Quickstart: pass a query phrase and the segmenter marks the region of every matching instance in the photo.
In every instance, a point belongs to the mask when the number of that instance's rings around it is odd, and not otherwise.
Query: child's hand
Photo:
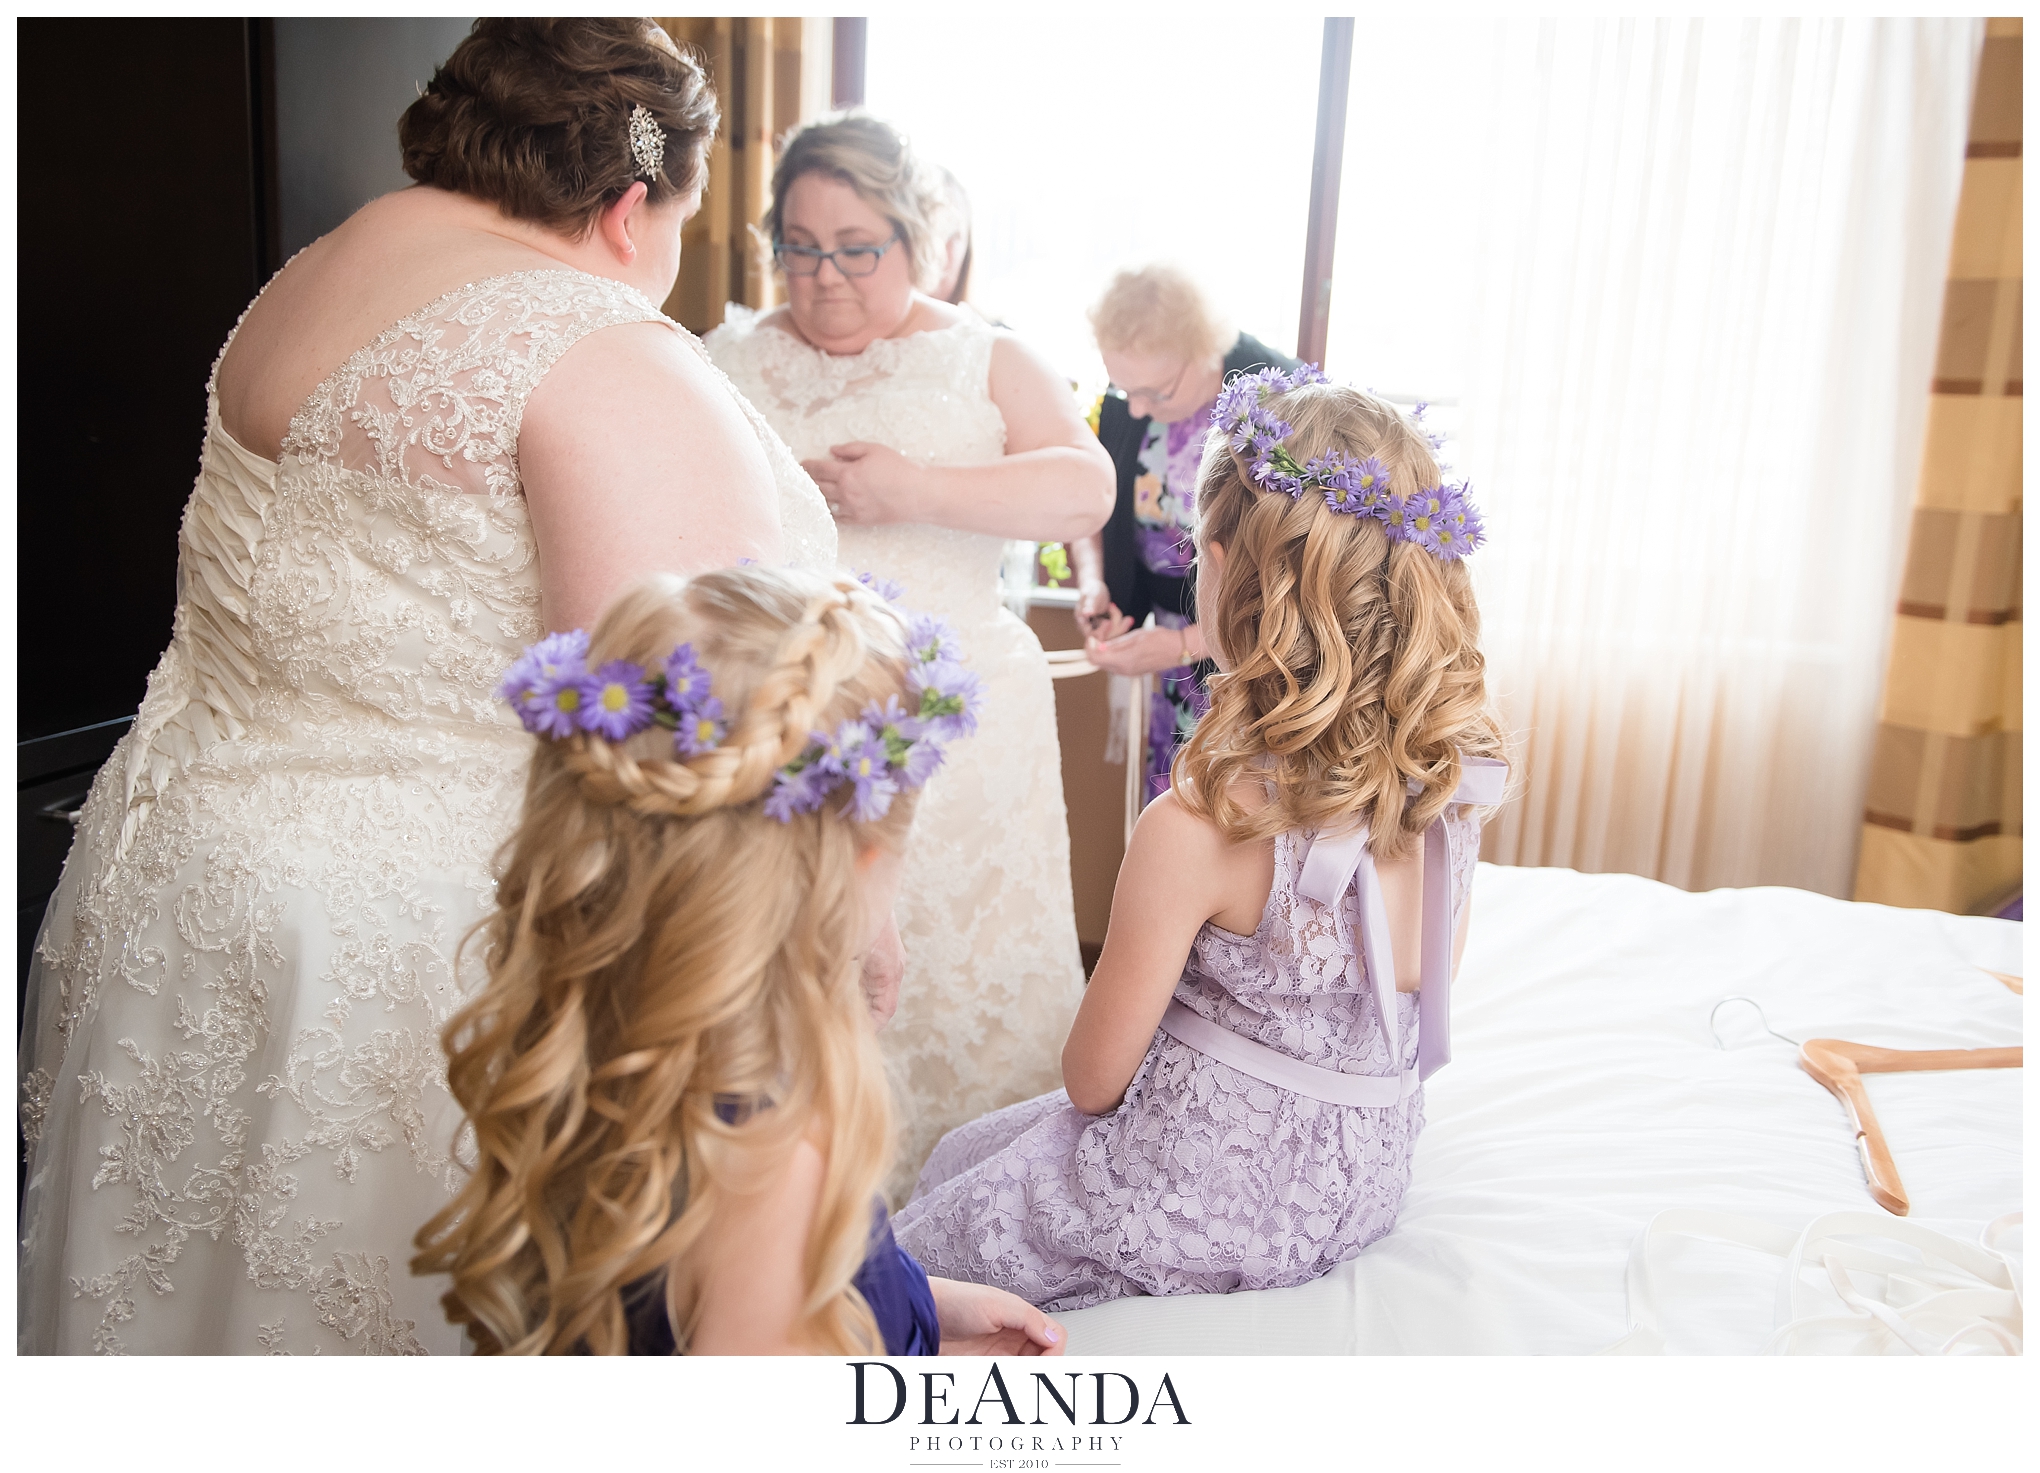
[[[995,1356],[1062,1355],[1066,1347],[1066,1332],[1053,1319],[1010,1292],[982,1285],[929,1276],[941,1331],[941,1355]]]

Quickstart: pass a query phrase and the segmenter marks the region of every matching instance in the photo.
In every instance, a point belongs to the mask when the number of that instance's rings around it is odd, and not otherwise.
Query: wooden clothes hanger
[[[1881,1073],[2023,1067],[2023,1047],[1922,1050],[1898,1050],[1834,1039],[1810,1039],[1800,1046],[1800,1066],[1841,1101],[1855,1130],[1871,1196],[1894,1215],[1905,1216],[1909,1210],[1909,1200],[1860,1076],[1865,1073]]]

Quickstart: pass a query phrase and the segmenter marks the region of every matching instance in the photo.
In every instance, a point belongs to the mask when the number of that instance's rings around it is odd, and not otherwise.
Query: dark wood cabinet
[[[18,958],[24,983],[31,942],[71,841],[66,818],[132,717],[172,629],[179,519],[196,474],[204,427],[204,387],[216,352],[254,292],[277,263],[268,22],[236,19],[21,19],[17,24],[18,171],[17,494]]]

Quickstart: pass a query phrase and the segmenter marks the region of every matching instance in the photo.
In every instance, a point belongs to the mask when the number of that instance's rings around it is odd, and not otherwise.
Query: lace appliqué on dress
[[[928,1161],[913,1199],[894,1221],[899,1240],[934,1274],[998,1285],[1054,1313],[1129,1295],[1217,1292],[1295,1286],[1317,1278],[1391,1229],[1408,1182],[1411,1154],[1423,1122],[1422,1089],[1393,1107],[1347,1107],[1296,1094],[1233,1069],[1158,1031],[1118,1110],[1099,1118],[1079,1113],[1060,1090],[970,1123],[944,1139]],[[1403,1057],[1392,1063],[1348,903],[1327,907],[1298,893],[1297,835],[1277,836],[1274,881],[1260,925],[1250,937],[1202,927],[1175,996],[1234,1032],[1326,1069],[1378,1075],[1416,1067],[1417,995],[1396,994]],[[1478,828],[1470,809],[1448,814],[1456,917],[1469,892]]]
[[[421,1353],[459,1348],[435,1301],[439,1287],[408,1275],[411,1236],[456,1184],[459,1112],[445,1091],[438,1033],[480,975],[479,957],[457,948],[494,899],[492,861],[518,810],[529,741],[491,696],[503,668],[539,631],[537,556],[518,481],[516,443],[524,403],[550,366],[581,337],[612,325],[665,319],[630,287],[568,270],[497,277],[450,294],[390,328],[322,383],[293,421],[279,466],[236,446],[211,408],[200,474],[183,521],[175,632],[130,733],[96,780],[38,946],[23,1044],[23,1126],[35,1143],[23,1216],[22,1348],[35,1350]]]
[[[922,795],[902,879],[897,915],[907,956],[899,1012],[881,1037],[902,1124],[896,1169],[886,1188],[895,1203],[904,1197],[922,1160],[944,1132],[984,1112],[1051,1087],[1059,1077],[1059,1050],[1081,994],[1053,691],[1039,641],[1000,604],[998,574],[1004,539],[931,525],[842,526],[838,534],[843,564],[900,582],[908,605],[950,618],[988,695],[978,733],[957,747]],[[706,338],[707,349],[801,458],[825,458],[831,445],[857,440],[882,443],[928,465],[994,462],[1005,450],[1005,423],[988,390],[995,331],[974,316],[945,329],[875,342],[861,354],[835,357],[741,313]]]

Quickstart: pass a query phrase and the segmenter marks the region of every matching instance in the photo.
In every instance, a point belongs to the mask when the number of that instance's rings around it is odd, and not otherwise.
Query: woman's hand
[[[930,520],[924,513],[923,468],[896,450],[871,442],[852,442],[830,447],[830,459],[802,461],[803,468],[814,478],[838,523],[873,524]]]
[[[1121,612],[1111,599],[1108,586],[1100,579],[1082,579],[1078,585],[1078,601],[1073,612],[1080,631],[1087,639],[1109,640],[1132,629],[1132,620]]]
[[[1010,1292],[982,1285],[929,1276],[941,1333],[941,1355],[996,1356],[1062,1355],[1066,1347],[1066,1333],[1056,1321]]]
[[[1091,664],[1110,673],[1128,676],[1150,674],[1179,667],[1200,657],[1203,645],[1195,625],[1177,630],[1156,625],[1106,638],[1086,638],[1085,655]]]

